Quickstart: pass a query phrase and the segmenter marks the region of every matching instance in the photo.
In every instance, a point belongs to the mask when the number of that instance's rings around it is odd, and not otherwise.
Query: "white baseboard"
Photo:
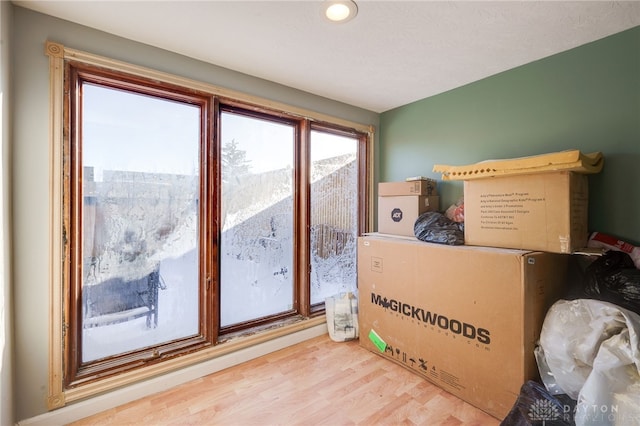
[[[112,391],[108,393],[73,403],[61,408],[30,418],[19,421],[16,425],[23,426],[43,426],[64,425],[147,396],[170,389],[176,386],[267,354],[327,333],[326,323],[318,325],[246,348],[188,367]]]

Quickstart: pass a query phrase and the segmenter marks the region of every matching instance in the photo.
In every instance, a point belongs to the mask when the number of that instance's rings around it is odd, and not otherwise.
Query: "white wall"
[[[9,256],[10,250],[9,196],[10,150],[10,113],[9,109],[10,101],[10,35],[12,8],[9,2],[1,1],[0,6],[0,152],[0,278],[0,424],[4,425],[13,424],[12,373],[12,330],[11,317],[10,260]]]
[[[289,88],[123,39],[11,5],[14,13],[12,26],[14,99],[12,113],[14,120],[13,157],[13,218],[14,245],[13,249],[15,348],[15,387],[13,391],[16,420],[28,419],[45,413],[48,381],[48,270],[49,260],[48,243],[49,161],[48,138],[48,59],[44,53],[45,40],[50,40],[70,47],[240,91],[272,100],[366,124],[378,125],[379,116],[374,113],[314,96]],[[3,13],[8,7],[3,3]]]

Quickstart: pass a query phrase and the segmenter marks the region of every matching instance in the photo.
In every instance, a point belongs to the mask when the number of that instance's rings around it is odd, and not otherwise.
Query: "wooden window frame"
[[[311,131],[316,131],[328,133],[339,136],[350,137],[358,140],[357,168],[358,172],[357,183],[359,189],[358,194],[358,205],[361,207],[358,212],[358,221],[357,230],[358,236],[362,235],[370,229],[370,211],[369,207],[371,198],[368,190],[371,177],[370,173],[371,169],[369,166],[371,156],[369,135],[363,132],[354,130],[354,129],[330,123],[318,121],[311,121],[306,135],[307,140],[310,141],[311,135]],[[309,316],[324,314],[324,303],[310,304],[311,297],[308,293],[307,298],[308,311],[305,313]],[[306,221],[304,225],[306,230],[310,229],[311,218],[310,213],[310,205],[311,199],[310,192],[310,183],[307,179],[306,190],[308,194],[306,197],[306,210],[308,213],[305,217]],[[310,262],[309,244],[305,244],[306,249],[304,253],[304,264],[309,266]],[[306,274],[306,284],[305,289],[310,289],[309,274]],[[311,160],[306,158],[307,166],[305,170],[310,170],[310,164]],[[309,233],[305,231],[305,235],[308,239]],[[305,152],[310,153],[309,148]]]
[[[298,307],[296,315],[281,319],[287,324],[268,327],[264,324],[245,324],[237,329],[223,330],[224,336],[229,337],[250,327],[264,327],[259,333],[253,332],[240,339],[234,338],[222,345],[214,344],[225,340],[218,336],[218,325],[201,324],[201,332],[198,338],[166,345],[165,357],[153,352],[145,355],[147,367],[121,371],[126,362],[111,369],[102,370],[105,375],[89,369],[83,371],[68,354],[69,343],[74,344],[70,332],[70,321],[79,317],[78,309],[69,308],[67,302],[78,293],[70,283],[78,283],[77,277],[72,276],[69,253],[70,238],[74,235],[70,227],[73,214],[64,210],[71,200],[65,185],[73,185],[74,180],[64,148],[65,140],[71,129],[63,126],[70,118],[71,111],[65,103],[65,94],[70,88],[65,86],[65,70],[71,62],[81,68],[99,70],[111,76],[125,76],[135,82],[155,81],[160,89],[173,87],[180,91],[197,93],[204,98],[209,97],[212,101],[206,113],[212,121],[208,127],[213,130],[210,139],[220,136],[216,116],[221,102],[225,106],[246,109],[272,117],[280,116],[289,120],[298,120],[300,124],[300,139],[296,145],[296,158],[303,170],[309,170],[309,157],[301,154],[307,151],[311,129],[358,137],[359,201],[361,208],[358,228],[360,235],[372,227],[372,183],[374,131],[373,127],[279,103],[219,87],[72,49],[57,43],[46,42],[45,53],[49,58],[50,82],[50,202],[50,316],[49,384],[48,407],[52,409],[64,406],[67,402],[74,401],[214,358],[275,338],[321,324],[324,320],[322,308],[309,306],[308,271],[303,266],[295,272],[297,279],[304,283],[296,295]],[[295,226],[298,248],[308,247],[309,211],[309,176],[298,176],[296,180],[296,207],[298,211]],[[199,267],[206,286],[212,293],[219,294],[218,272],[212,273],[219,263],[213,246],[208,246]],[[207,155],[211,154],[213,159],[208,165],[203,189],[215,203],[219,202],[218,183],[221,171],[213,167],[220,155],[220,148],[206,145]],[[201,298],[201,307],[210,317],[220,317],[215,296]],[[215,233],[220,219],[218,214],[201,214],[201,222],[206,220],[208,232]],[[308,249],[300,249],[300,261],[295,264],[308,265],[309,255]],[[217,239],[215,234],[200,235],[207,241]],[[69,368],[75,368],[83,374],[77,375],[69,374]],[[214,206],[209,206],[204,212],[220,211]],[[285,322],[293,318],[307,321]]]
[[[216,186],[216,176],[215,163],[212,158],[212,138],[210,134],[213,111],[213,99],[209,94],[190,90],[174,85],[147,79],[68,60],[65,64],[65,91],[67,95],[65,105],[65,115],[70,128],[65,128],[66,137],[63,146],[63,159],[64,193],[69,195],[68,202],[62,206],[65,233],[69,238],[64,248],[65,291],[69,292],[65,298],[67,302],[67,332],[65,336],[65,388],[71,388],[125,371],[155,363],[215,344],[217,333],[215,321],[218,305],[215,301],[215,293],[211,285],[212,275],[211,267],[217,257],[211,234],[211,211],[215,209],[215,198],[209,195]],[[83,180],[81,110],[83,84],[92,84],[98,86],[196,106],[200,108],[200,138],[199,231],[199,259],[198,263],[199,315],[198,334],[155,345],[149,348],[112,356],[100,360],[82,363],[82,305],[78,301],[82,300],[82,270],[78,265],[82,265],[82,184]]]

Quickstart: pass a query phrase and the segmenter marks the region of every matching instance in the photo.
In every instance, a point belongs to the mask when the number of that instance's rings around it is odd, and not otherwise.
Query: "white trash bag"
[[[633,402],[640,401],[640,315],[608,302],[584,299],[570,301],[562,300],[555,303],[548,312],[545,318],[536,355],[543,383],[552,394],[565,393],[577,401],[575,420],[577,426],[607,425],[616,426],[640,424],[640,405]]]
[[[331,339],[337,342],[342,342],[357,339],[359,335],[358,328],[358,305],[356,296],[351,292],[345,292],[329,297],[325,299],[325,306],[328,331]]]

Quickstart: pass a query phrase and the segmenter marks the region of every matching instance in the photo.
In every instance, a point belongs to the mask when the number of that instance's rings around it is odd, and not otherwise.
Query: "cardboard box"
[[[521,385],[527,380],[539,377],[533,351],[548,308],[565,293],[568,255],[484,247],[438,245],[407,238],[372,234],[358,239],[358,273],[360,345],[412,371],[462,399],[499,419],[504,418],[518,397]]]
[[[429,179],[420,179],[416,180],[399,182],[380,182],[378,185],[378,196],[433,196],[437,195],[437,184],[435,180]]]
[[[378,232],[382,233],[395,235],[414,236],[414,225],[417,218],[420,214],[429,211],[437,211],[439,208],[439,196],[393,196],[386,196],[384,197],[378,197]]]
[[[465,244],[497,247],[547,251],[557,253],[570,253],[586,246],[588,235],[588,183],[586,175],[572,172],[552,172],[526,175],[518,175],[464,181],[465,223]]]

